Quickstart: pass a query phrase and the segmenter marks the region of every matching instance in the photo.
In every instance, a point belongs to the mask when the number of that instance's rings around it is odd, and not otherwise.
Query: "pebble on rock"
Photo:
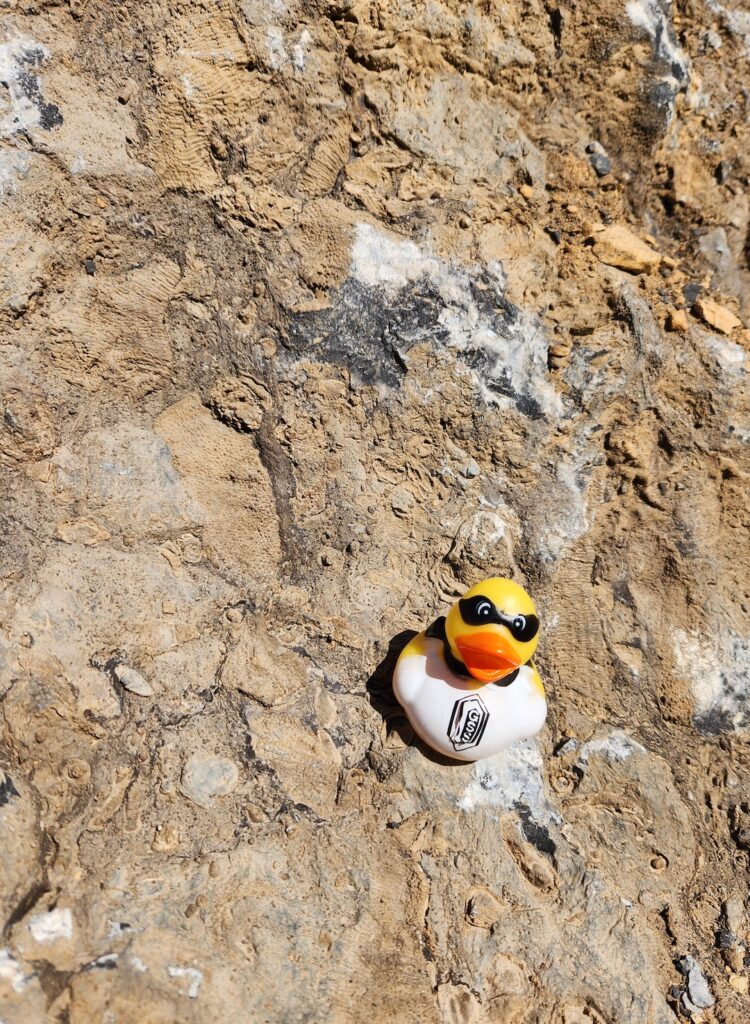
[[[55,538],[67,544],[82,544],[86,546],[94,546],[111,538],[110,532],[92,520],[85,517],[73,520],[63,520],[56,525]]]
[[[750,980],[747,976],[743,976],[732,972],[729,977],[729,985],[734,991],[742,995],[747,995],[750,984]]]
[[[737,328],[742,326],[742,322],[727,308],[710,299],[700,298],[694,303],[693,312],[707,324],[723,334],[728,335]]]
[[[589,158],[590,163],[598,177],[603,177],[610,173],[611,169],[611,160],[605,155],[596,153],[590,155]]]
[[[698,963],[692,956],[688,955],[682,960],[681,967],[687,979],[687,990],[683,998],[686,1008],[693,1012],[713,1006],[715,1001],[709,987],[708,982]]]
[[[674,309],[669,311],[666,322],[666,330],[684,332],[688,330],[688,319],[685,311],[681,309]]]
[[[661,260],[660,254],[654,250],[624,226],[612,225],[596,233],[593,251],[601,262],[627,271],[638,272],[650,271],[658,267]]]
[[[184,767],[181,780],[181,793],[197,804],[205,808],[210,807],[215,799],[230,794],[238,784],[239,770],[233,762],[226,758],[196,754],[190,757]]]
[[[742,900],[738,896],[733,896],[726,899],[723,909],[723,913],[727,928],[735,935],[741,935],[746,929],[746,925],[747,921]]]
[[[115,676],[125,689],[134,694],[145,697],[152,696],[154,692],[151,686],[142,675],[132,668],[124,664],[120,664],[115,667],[114,672]]]
[[[597,142],[591,142],[586,148],[589,155],[589,161],[597,176],[603,177],[610,173],[612,165],[611,160],[602,145]]]

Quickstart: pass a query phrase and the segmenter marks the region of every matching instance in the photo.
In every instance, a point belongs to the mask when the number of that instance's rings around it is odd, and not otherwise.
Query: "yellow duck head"
[[[452,655],[465,666],[470,675],[481,683],[496,682],[512,673],[531,658],[538,644],[539,622],[534,603],[523,587],[511,580],[500,578],[490,578],[471,588],[453,607],[446,618],[445,634]]]

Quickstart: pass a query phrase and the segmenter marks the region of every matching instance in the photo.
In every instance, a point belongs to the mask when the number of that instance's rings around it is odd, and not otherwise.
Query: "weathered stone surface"
[[[236,628],[236,637],[226,655],[221,671],[221,680],[224,685],[249,697],[265,707],[270,707],[287,702],[312,679],[309,662],[291,647],[283,645],[269,634],[262,621],[253,616],[249,616]]]
[[[747,332],[750,317],[747,27],[736,3],[683,6],[656,0],[507,4],[207,0],[202,4],[8,4],[0,44],[0,836],[0,1019],[6,1024],[140,1024],[413,1022],[417,1024],[674,1024],[683,1019],[745,1024],[747,1013],[750,677]],[[389,687],[396,649],[478,579],[496,572],[522,579],[539,602],[549,721],[539,737],[478,765],[440,763],[416,741]]]

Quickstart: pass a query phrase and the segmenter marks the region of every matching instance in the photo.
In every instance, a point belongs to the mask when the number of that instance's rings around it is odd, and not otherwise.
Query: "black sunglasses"
[[[462,619],[467,625],[478,626],[493,623],[506,626],[515,640],[521,642],[528,642],[536,636],[539,628],[539,619],[534,615],[521,615],[509,616],[499,611],[489,599],[481,595],[470,598],[459,599],[459,607]]]

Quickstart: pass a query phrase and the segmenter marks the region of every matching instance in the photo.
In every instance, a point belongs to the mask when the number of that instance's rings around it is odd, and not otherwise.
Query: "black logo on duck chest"
[[[472,695],[461,698],[455,702],[448,727],[447,735],[456,751],[464,751],[478,746],[484,734],[489,717],[489,711],[479,696]]]

